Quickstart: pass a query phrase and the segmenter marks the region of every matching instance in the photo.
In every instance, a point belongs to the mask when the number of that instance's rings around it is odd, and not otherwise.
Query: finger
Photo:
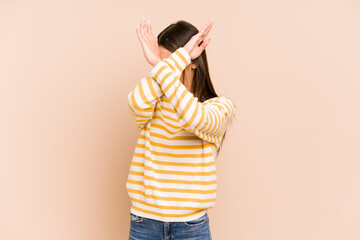
[[[139,23],[136,28],[136,33],[139,40],[140,40],[139,33]]]
[[[145,18],[143,18],[141,28],[141,35],[143,40],[145,40],[149,37],[147,37],[146,22]]]
[[[149,35],[150,33],[151,37],[155,37],[153,33],[151,23],[149,18]]]
[[[201,45],[199,47],[201,50],[202,51],[209,45],[211,38],[207,38],[207,39],[203,41]]]
[[[143,36],[143,38],[146,33],[146,28],[145,19],[144,17],[141,23],[141,32]]]
[[[209,20],[208,19],[200,32],[203,33],[204,33],[209,24]]]
[[[211,38],[206,39],[203,43],[205,49],[209,44],[211,39]]]
[[[137,36],[140,41],[141,41],[140,32],[140,24],[138,24],[136,30]]]
[[[148,30],[148,22],[145,18],[144,20],[144,34],[147,38]]]
[[[205,34],[207,35],[211,29],[214,23],[213,20],[210,20],[208,23],[208,24],[205,30]]]
[[[205,24],[202,29],[201,32],[204,32],[206,28],[209,24],[209,20],[208,19],[205,23]]]
[[[146,37],[150,39],[152,36],[150,32],[150,20],[148,20],[150,19],[146,20]]]
[[[207,36],[213,24],[213,21],[211,20],[209,21],[208,21],[204,28],[204,30],[202,34],[202,36]]]
[[[142,28],[143,26],[142,25],[143,21],[140,21],[139,27],[138,31],[139,29],[139,35],[142,36]]]
[[[200,44],[200,42],[204,40],[207,35],[206,30],[209,28],[210,24],[208,20],[205,25],[204,25],[202,29],[197,35],[197,43]]]
[[[206,23],[201,30],[202,31],[199,31],[197,35],[198,35],[199,39],[202,38],[204,32],[207,26],[208,22],[206,22]]]
[[[144,41],[144,40],[143,36],[141,22],[139,25],[138,23],[137,34],[138,32],[138,37],[142,45]]]
[[[145,20],[145,26],[146,34],[150,33],[149,32],[149,20],[147,20],[149,19]]]

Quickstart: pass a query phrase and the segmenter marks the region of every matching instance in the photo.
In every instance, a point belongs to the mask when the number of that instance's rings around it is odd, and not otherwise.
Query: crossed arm
[[[220,143],[223,135],[233,114],[233,105],[231,101],[224,97],[216,97],[207,104],[199,102],[197,97],[192,94],[179,79],[183,70],[192,62],[190,56],[184,48],[180,47],[167,58],[163,59],[155,65],[148,76],[142,79],[132,92],[128,94],[128,103],[130,111],[135,117],[136,123],[140,131],[152,116],[155,108],[156,101],[164,94],[174,107],[177,116],[182,126],[188,131],[194,132],[197,136],[206,141],[214,143]]]

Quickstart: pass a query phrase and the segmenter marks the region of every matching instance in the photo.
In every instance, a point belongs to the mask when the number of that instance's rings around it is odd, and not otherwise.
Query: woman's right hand
[[[145,18],[143,18],[143,19],[136,29],[137,35],[140,42],[141,43],[144,55],[149,64],[153,65],[154,66],[159,62],[161,61],[160,52],[158,46],[157,39],[153,34],[150,22],[150,20],[145,20]]]

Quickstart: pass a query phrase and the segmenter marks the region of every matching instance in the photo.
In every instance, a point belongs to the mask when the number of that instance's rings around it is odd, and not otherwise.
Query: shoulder
[[[229,98],[227,98],[224,96],[219,96],[217,97],[211,98],[205,101],[204,102],[205,105],[211,105],[216,106],[225,112],[226,114],[231,116],[233,114],[234,110],[234,106],[232,102]]]

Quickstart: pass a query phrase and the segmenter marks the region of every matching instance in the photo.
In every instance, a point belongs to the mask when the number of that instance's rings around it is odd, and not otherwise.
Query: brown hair
[[[180,20],[175,23],[171,24],[158,34],[157,39],[158,45],[163,47],[169,51],[173,52],[179,48],[184,46],[191,38],[192,36],[197,34],[199,30],[189,22],[182,20]],[[196,66],[194,73],[194,77],[190,89],[194,96],[197,97],[200,102],[203,102],[207,100],[218,96],[213,86],[209,72],[209,70],[206,53],[206,49],[204,49],[198,58],[192,59],[192,63],[195,63],[197,67]],[[225,137],[226,132],[225,131],[221,144],[221,146]],[[183,71],[184,78],[185,80],[185,71]],[[218,154],[220,150],[220,146],[217,152]]]

